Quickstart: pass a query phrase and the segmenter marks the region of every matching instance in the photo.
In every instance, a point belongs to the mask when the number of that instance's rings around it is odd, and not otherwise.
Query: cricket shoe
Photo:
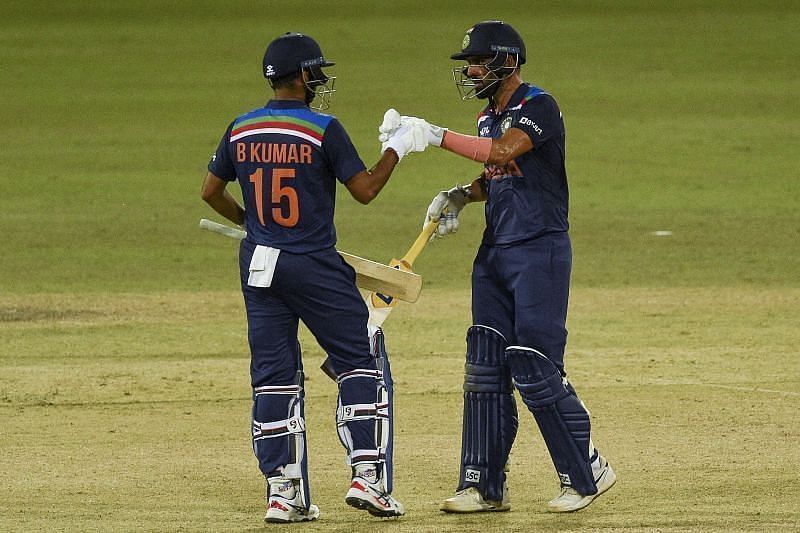
[[[365,510],[374,516],[381,517],[398,517],[405,514],[404,506],[390,494],[385,491],[383,481],[377,478],[377,467],[373,466],[366,469],[357,468],[345,498],[347,504],[356,508]]]
[[[572,512],[577,511],[586,507],[599,496],[611,488],[616,483],[616,475],[608,462],[602,456],[598,456],[598,461],[596,467],[593,463],[592,469],[597,489],[597,493],[590,495],[582,495],[571,487],[563,486],[559,495],[548,503],[548,510],[551,512]]]
[[[268,479],[268,507],[265,519],[266,523],[285,523],[309,521],[316,520],[320,514],[319,508],[311,503],[308,507],[304,506],[300,492],[297,488],[294,480],[282,477],[276,477]]]
[[[503,497],[502,501],[485,500],[476,487],[469,487],[457,492],[456,495],[443,501],[439,510],[450,513],[500,512],[509,511],[511,507],[509,494],[507,483],[503,483]]]

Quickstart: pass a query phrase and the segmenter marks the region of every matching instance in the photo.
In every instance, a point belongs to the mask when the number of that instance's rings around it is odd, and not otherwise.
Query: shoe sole
[[[360,498],[354,497],[346,497],[345,501],[348,505],[361,510],[365,510],[370,514],[377,517],[396,517],[403,515],[397,511],[382,509],[375,506],[369,502]]]
[[[293,523],[309,521],[313,521],[317,519],[319,515],[311,517],[304,517],[296,520],[276,518],[277,517],[265,517],[265,523]]]
[[[318,519],[320,515],[318,508],[315,513],[310,515],[299,515],[297,519],[285,519],[278,517],[272,516],[271,518],[268,514],[264,519],[265,523],[296,523],[300,522],[313,521]]]
[[[453,508],[449,508],[444,505],[440,506],[440,511],[447,513],[460,514],[464,514],[486,512],[505,512],[510,511],[511,508],[510,505],[496,507],[494,506],[482,508],[460,509]]]
[[[598,498],[598,497],[606,492],[616,484],[616,475],[610,467],[604,476],[610,473],[613,477],[610,483],[606,485],[594,495],[584,497],[578,504],[568,508],[556,508],[548,507],[548,512],[559,513],[575,512],[585,508]],[[601,481],[603,476],[601,476]]]

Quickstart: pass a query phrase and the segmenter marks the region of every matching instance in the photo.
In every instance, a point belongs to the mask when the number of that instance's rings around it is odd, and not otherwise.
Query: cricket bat
[[[380,328],[392,310],[397,304],[398,298],[379,291],[373,291],[363,295],[369,312],[368,330],[372,331],[376,328]],[[412,265],[429,241],[439,222],[429,220],[407,252],[399,259],[392,259],[389,264],[390,267],[404,272],[411,273]],[[338,380],[329,357],[326,357],[320,368],[324,373],[334,381]]]
[[[393,302],[400,300],[414,303],[418,298],[422,287],[422,278],[418,275],[411,272],[411,264],[424,246],[423,242],[418,251],[411,256],[412,249],[400,260],[394,260],[401,263],[410,259],[406,268],[395,268],[395,264],[387,265],[347,253],[339,251],[340,256],[356,271],[356,285],[372,294],[381,294],[383,299]],[[200,219],[200,228],[221,234],[231,238],[241,240],[247,235],[245,231],[205,219]]]
[[[369,319],[368,323],[373,326],[380,327],[387,317],[393,308],[397,305],[398,297],[378,290],[371,292],[364,297],[369,311]],[[389,264],[390,267],[406,272],[411,273],[413,264],[424,248],[430,240],[431,236],[438,226],[438,222],[432,221],[428,221],[414,242],[405,254],[399,259],[392,259]]]

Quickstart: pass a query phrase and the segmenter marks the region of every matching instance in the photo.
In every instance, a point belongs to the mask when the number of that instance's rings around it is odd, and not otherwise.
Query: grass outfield
[[[444,516],[436,508],[454,489],[460,443],[461,378],[465,330],[469,323],[468,273],[483,219],[479,208],[465,210],[460,234],[429,246],[415,266],[427,283],[418,304],[399,306],[385,325],[397,390],[397,493],[409,514],[398,522],[380,523],[344,505],[347,471],[334,429],[335,386],[317,370],[323,354],[304,330],[312,491],[324,515],[310,530],[497,531],[618,529],[688,531],[800,529],[800,490],[797,486],[800,391],[800,247],[798,59],[800,7],[786,2],[570,2],[489,9],[486,3],[440,2],[256,4],[245,2],[163,2],[89,3],[44,1],[5,7],[0,24],[0,134],[3,140],[0,195],[0,531],[238,531],[261,528],[263,489],[249,443],[248,357],[233,242],[195,229],[199,217],[215,217],[198,197],[205,165],[230,119],[268,98],[258,70],[267,40],[288,29],[305,31],[319,39],[338,76],[332,112],[341,118],[368,165],[377,159],[376,129],[387,106],[469,133],[480,104],[459,102],[448,70],[465,28],[493,16],[511,21],[527,41],[529,59],[522,77],[551,91],[561,104],[567,126],[574,266],[567,361],[570,377],[593,414],[595,440],[618,472],[619,484],[584,512],[568,516],[547,515],[543,504],[557,492],[555,475],[531,416],[521,411],[521,429],[511,458],[512,513],[487,516]],[[476,164],[434,150],[405,158],[380,198],[363,208],[340,190],[336,220],[341,249],[383,261],[398,256],[412,243],[432,194],[476,174]]]
[[[511,458],[512,513],[487,516],[445,516],[438,511],[438,501],[452,492],[458,469],[463,351],[462,326],[468,319],[468,295],[447,290],[428,290],[417,304],[396,309],[388,339],[396,384],[396,494],[408,507],[408,515],[398,523],[377,526],[402,531],[502,531],[620,529],[699,531],[790,529],[797,526],[799,501],[796,477],[800,361],[795,356],[800,334],[794,325],[800,290],[614,288],[576,290],[573,295],[571,377],[593,414],[595,440],[614,463],[619,484],[584,512],[563,517],[545,513],[543,504],[557,492],[556,478],[531,416],[522,411],[520,432]],[[262,487],[249,444],[249,395],[240,298],[235,292],[192,292],[154,294],[50,295],[0,298],[3,372],[0,378],[2,427],[0,530],[63,530],[241,531],[260,527]],[[376,528],[375,520],[344,505],[343,498],[349,479],[334,428],[336,388],[318,369],[322,354],[306,333],[307,413],[313,494],[324,515],[318,524],[301,526],[313,530],[359,531]],[[218,315],[196,313],[212,304]],[[697,315],[714,317],[712,326]]]

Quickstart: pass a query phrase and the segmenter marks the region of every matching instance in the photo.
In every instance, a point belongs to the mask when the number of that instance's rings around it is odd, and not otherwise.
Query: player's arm
[[[382,141],[382,155],[379,161],[370,169],[365,169],[349,137],[339,122],[334,119],[326,130],[325,137],[326,148],[330,146],[329,155],[333,162],[333,166],[338,176],[351,176],[344,183],[351,195],[360,203],[367,204],[375,198],[386,184],[398,162],[407,154],[411,152],[423,151],[427,144],[422,126],[416,125],[397,126],[391,135]],[[352,162],[360,163],[360,168],[352,167]]]
[[[485,202],[487,198],[486,183],[484,175],[486,174],[483,173],[475,179],[471,184],[467,186],[469,193],[467,196],[465,203],[481,202]]]
[[[517,157],[533,149],[533,142],[527,133],[517,128],[509,128],[499,139],[465,135],[447,130],[443,134],[441,145],[444,149],[478,162],[493,164],[499,166],[504,166]]]
[[[484,172],[468,185],[458,185],[447,191],[441,191],[434,197],[429,206],[423,224],[424,228],[430,221],[438,225],[433,236],[443,237],[458,230],[459,222],[458,217],[462,209],[469,203],[486,201],[487,197]]]
[[[527,133],[517,128],[511,127],[498,139],[493,139],[489,155],[486,162],[492,164],[500,166],[504,166],[514,159],[533,149],[534,145]]]
[[[511,127],[498,139],[461,134],[429,123],[423,119],[415,117],[401,116],[395,109],[391,109],[386,112],[383,123],[379,129],[380,135],[379,140],[389,139],[400,128],[414,125],[422,129],[425,135],[425,142],[429,145],[438,146],[454,153],[475,161],[500,166],[504,166],[517,157],[533,149],[534,145],[530,133],[516,127]]]
[[[244,210],[230,193],[225,189],[229,182],[218,177],[209,171],[202,185],[201,195],[202,199],[207,203],[218,213],[235,224],[240,225],[244,224]]]
[[[370,170],[363,170],[352,177],[344,184],[354,199],[361,203],[366,205],[378,195],[387,182],[399,160],[397,153],[393,150],[386,150],[379,161]]]

